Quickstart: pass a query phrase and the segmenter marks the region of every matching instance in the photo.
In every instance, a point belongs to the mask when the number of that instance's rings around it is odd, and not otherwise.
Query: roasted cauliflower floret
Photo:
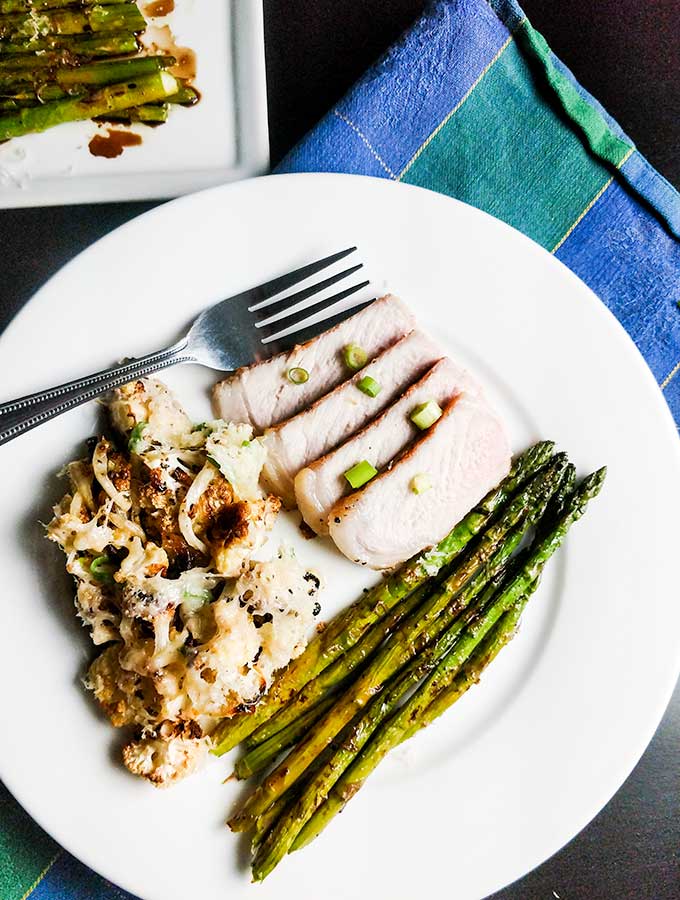
[[[212,430],[206,440],[205,449],[209,458],[231,485],[237,500],[255,500],[263,497],[259,485],[260,474],[266,459],[266,448],[260,440],[253,437],[253,430],[251,425],[226,423],[220,420],[209,423]]]
[[[264,545],[273,526],[281,507],[281,501],[276,497],[270,495],[263,500],[247,501],[240,501],[229,506],[219,515],[208,530],[207,539],[216,570],[227,577],[237,577],[254,552]]]
[[[85,679],[85,685],[89,688],[114,726],[119,727],[134,724],[146,726],[152,722],[158,705],[156,693],[150,680],[135,672],[123,670],[119,662],[120,644],[114,644],[105,650],[92,662]]]
[[[235,598],[224,596],[211,605],[217,631],[211,639],[199,648],[191,661],[186,674],[184,686],[190,706],[190,714],[197,715],[201,713],[217,717],[225,717],[233,714],[238,706],[255,702],[267,687],[266,679],[258,672],[253,663],[260,651],[260,639],[251,617]]]
[[[254,704],[270,685],[275,671],[299,654],[306,644],[308,633],[319,608],[316,598],[320,580],[312,573],[306,572],[290,551],[283,551],[275,560],[252,563],[233,585],[227,585],[219,599],[210,605],[216,628],[214,635],[198,648],[188,668],[184,684],[192,714],[204,713],[213,716],[225,717],[231,715],[241,706]]]
[[[128,743],[122,750],[123,762],[130,772],[145,778],[157,787],[167,787],[191,774],[203,763],[208,751],[206,739],[179,736],[167,739],[157,738],[144,738]]]
[[[198,537],[204,537],[207,531],[235,502],[235,496],[231,484],[208,463],[208,472],[211,477],[206,487],[190,510],[193,530]]]
[[[139,538],[135,538],[128,543],[126,557],[122,560],[118,569],[114,576],[115,581],[121,584],[128,582],[136,583],[165,571],[168,566],[168,558],[164,550],[150,541],[143,545]]]
[[[104,588],[88,581],[79,581],[76,590],[76,606],[77,612],[83,623],[91,627],[92,642],[97,646],[119,638],[118,628],[120,621],[120,615],[113,602],[111,597]]]
[[[144,378],[130,383],[116,390],[109,404],[109,410],[114,427],[123,434],[129,434],[135,427],[146,424],[154,436],[171,442],[178,436],[191,431],[192,424],[182,407],[167,387],[159,380]]]
[[[59,545],[68,557],[79,552],[89,551],[98,554],[114,541],[114,533],[108,521],[105,509],[91,516],[79,494],[73,495],[67,494],[53,510],[55,516],[47,528],[47,537]]]
[[[280,500],[272,495],[264,498],[250,499],[239,499],[228,479],[210,463],[207,463],[187,493],[180,507],[179,518],[179,527],[186,542],[199,552],[211,556],[218,572],[229,577],[237,577],[245,561],[264,544],[274,524],[281,506]]]
[[[254,625],[259,631],[262,651],[257,663],[258,670],[263,674],[269,685],[275,671],[300,654],[306,645],[310,627],[319,611],[318,594],[321,584],[319,577],[313,572],[305,571],[296,559],[292,550],[283,548],[274,560],[263,562],[252,562],[237,581],[233,589],[252,617]]]

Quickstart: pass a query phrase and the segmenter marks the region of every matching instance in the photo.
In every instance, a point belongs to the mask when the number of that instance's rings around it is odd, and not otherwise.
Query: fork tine
[[[251,310],[256,308],[267,300],[284,291],[298,283],[324,269],[354,252],[358,248],[354,246],[307,265],[250,289],[239,295],[237,299],[246,299]]]
[[[262,336],[262,340],[280,333],[285,330],[305,323],[316,313],[323,311],[367,286],[370,282],[366,280],[346,289],[332,296],[290,314],[278,318],[269,324],[255,324]]]
[[[296,331],[281,338],[275,337],[262,344],[266,357],[291,350],[295,346],[313,339],[323,332],[329,330],[355,315],[373,303],[376,298],[371,299],[334,313],[334,308],[328,310],[331,315],[327,318],[318,321],[311,325],[307,325]]]
[[[267,356],[288,351],[295,346],[311,340],[320,334],[340,324],[372,304],[376,298],[362,302],[333,314],[333,309],[328,310],[331,314],[328,318],[322,319],[311,325],[304,326],[298,330],[281,338],[275,336],[262,345]]]
[[[249,311],[256,311],[262,309],[266,317],[258,322],[256,327],[261,327],[281,318],[295,311],[294,307],[311,297],[354,273],[363,267],[362,262],[341,272],[285,298],[275,299],[263,306],[259,305]]]

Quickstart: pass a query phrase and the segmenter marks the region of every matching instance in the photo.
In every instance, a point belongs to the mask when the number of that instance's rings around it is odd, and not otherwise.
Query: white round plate
[[[118,760],[121,737],[103,719],[78,681],[92,648],[74,618],[71,593],[57,550],[44,539],[41,526],[63,487],[55,474],[97,427],[97,407],[92,403],[0,448],[0,553],[3,635],[0,669],[3,721],[0,773],[15,796],[48,832],[85,863],[144,900],[185,900],[190,896],[295,900],[434,897],[481,898],[526,873],[565,844],[601,809],[633,768],[657,726],[677,677],[680,659],[680,606],[677,602],[677,511],[680,506],[680,451],[674,424],[650,373],[628,337],[598,299],[567,269],[524,236],[483,213],[432,192],[371,179],[331,174],[263,178],[193,195],[158,208],[114,232],[70,263],[40,291],[0,339],[0,385],[8,398],[168,344],[205,305],[329,253],[356,243],[376,294],[391,290],[403,297],[453,356],[472,367],[507,420],[515,451],[542,437],[557,440],[583,473],[606,463],[610,472],[602,495],[574,530],[527,609],[520,633],[476,686],[446,716],[387,759],[345,811],[310,848],[289,857],[260,888],[249,884],[246,843],[224,827],[225,817],[245,787],[223,782],[231,760],[213,760],[202,773],[164,792],[128,775]],[[353,600],[371,577],[322,542],[302,539],[292,515],[277,532],[294,543],[300,558],[320,568],[326,579],[324,616]],[[198,421],[208,415],[207,389],[217,376],[196,366],[168,371],[166,379]]]

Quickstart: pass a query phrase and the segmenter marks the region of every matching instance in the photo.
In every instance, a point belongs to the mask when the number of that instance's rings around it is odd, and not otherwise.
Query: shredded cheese
[[[129,510],[131,505],[130,499],[116,489],[108,474],[108,442],[102,438],[97,444],[92,459],[92,464],[94,475],[101,486],[108,496],[124,511]]]
[[[192,511],[205,491],[218,473],[212,464],[206,463],[196,477],[180,504],[178,516],[179,527],[182,535],[189,546],[204,554],[208,552],[207,545],[195,534],[192,519]]]
[[[264,495],[258,483],[267,450],[247,426],[216,420],[195,427],[167,388],[159,382],[143,378],[115,392],[108,411],[121,440],[99,439],[90,458],[73,461],[65,469],[71,488],[56,508],[46,534],[65,551],[67,571],[76,579],[75,610],[97,646],[106,645],[90,667],[85,683],[115,726],[132,726],[137,732],[122,752],[129,770],[160,786],[171,784],[193,771],[205,759],[210,733],[221,718],[257,701],[270,686],[276,671],[303,650],[317,614],[319,579],[285,550],[272,560],[253,562],[253,553],[265,544],[280,508],[279,498]],[[131,445],[128,453],[115,448]]]

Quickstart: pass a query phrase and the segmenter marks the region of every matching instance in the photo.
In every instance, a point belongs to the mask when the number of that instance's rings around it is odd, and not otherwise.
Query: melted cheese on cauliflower
[[[166,724],[160,731],[159,737],[148,737],[133,741],[124,746],[122,752],[124,763],[131,772],[146,778],[157,787],[166,787],[194,772],[204,761],[208,752],[207,740],[200,735],[200,729],[191,726],[175,728]]]
[[[149,379],[140,379],[117,390],[108,405],[113,426],[120,434],[128,434],[143,423],[148,425],[150,435],[170,444],[192,429],[192,423],[179,403],[168,388],[160,381]]]
[[[276,671],[303,650],[318,609],[319,578],[299,564],[291,550],[282,550],[273,560],[253,562],[252,554],[265,543],[281,506],[278,498],[264,495],[258,484],[267,451],[249,427],[216,420],[195,427],[171,393],[162,383],[144,378],[117,390],[108,408],[116,436],[98,438],[88,457],[66,466],[71,490],[55,508],[47,534],[66,554],[66,570],[75,578],[76,610],[96,645],[106,645],[90,667],[85,682],[115,727],[132,726],[137,735],[122,750],[127,769],[159,786],[169,785],[193,771],[205,758],[208,737],[219,720],[257,702],[270,685]]]
[[[201,711],[220,718],[231,715],[240,707],[254,704],[270,686],[274,673],[304,649],[310,628],[318,611],[316,597],[320,583],[314,574],[305,572],[290,550],[282,550],[276,559],[266,562],[252,562],[234,584],[227,583],[217,601],[210,606],[216,628],[214,635],[197,649],[187,673],[186,686],[188,701],[196,712]]]
[[[266,459],[266,448],[259,439],[254,439],[252,426],[243,424],[237,425],[218,420],[210,424],[213,429],[207,438],[205,448],[209,458],[219,469],[232,486],[236,495],[243,500],[257,500],[263,496],[259,485],[260,474]]]

